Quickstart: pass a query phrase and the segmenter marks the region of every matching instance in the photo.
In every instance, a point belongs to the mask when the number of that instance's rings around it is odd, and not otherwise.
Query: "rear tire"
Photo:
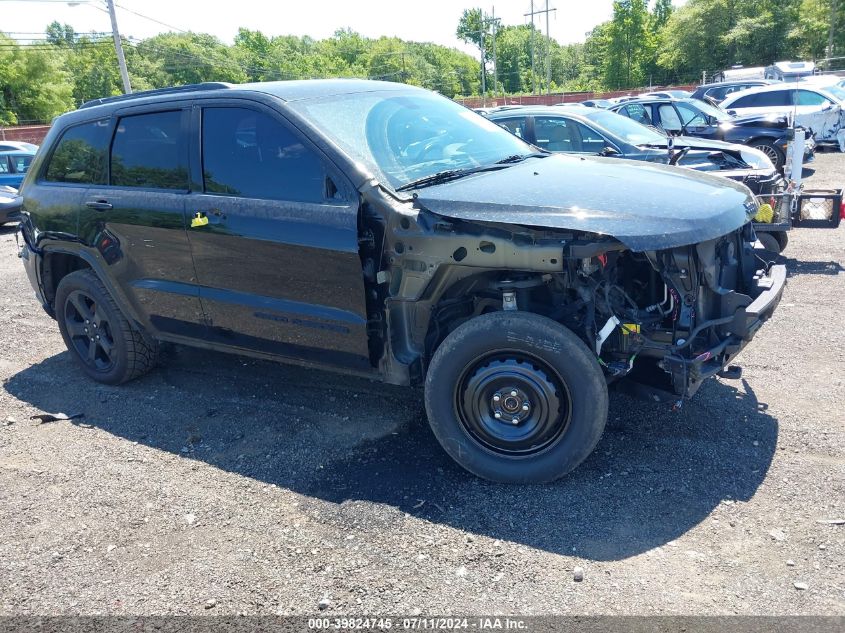
[[[78,270],[62,278],[57,289],[55,301],[55,311],[60,330],[66,346],[88,376],[99,382],[115,385],[129,381],[147,372],[155,366],[158,353],[158,343],[133,327],[124,316],[102,282],[92,270]]]
[[[780,242],[775,233],[771,232],[759,232],[757,235],[757,239],[760,243],[763,249],[769,257],[777,257],[782,250]]]
[[[760,140],[750,147],[761,151],[769,157],[775,168],[779,170],[782,169],[785,163],[785,156],[784,152],[770,141]]]
[[[428,370],[425,386],[425,404],[431,428],[444,450],[465,469],[485,479],[509,483],[543,483],[555,480],[575,469],[593,451],[601,436],[607,419],[608,393],[603,373],[594,355],[575,334],[551,319],[534,314],[514,311],[491,313],[474,318],[455,329],[437,348]]]

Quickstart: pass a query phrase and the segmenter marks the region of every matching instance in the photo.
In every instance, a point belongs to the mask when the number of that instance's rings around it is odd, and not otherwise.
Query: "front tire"
[[[491,313],[474,318],[455,329],[437,348],[428,370],[425,386],[425,404],[431,428],[444,450],[465,469],[485,479],[508,483],[543,483],[555,480],[575,469],[593,451],[601,436],[607,419],[608,397],[606,382],[595,356],[576,335],[558,323],[540,315],[516,311]]]
[[[62,278],[56,291],[55,306],[56,317],[66,346],[88,376],[99,382],[114,385],[129,381],[149,371],[157,362],[158,344],[133,327],[124,316],[100,279],[90,270],[78,270]]]

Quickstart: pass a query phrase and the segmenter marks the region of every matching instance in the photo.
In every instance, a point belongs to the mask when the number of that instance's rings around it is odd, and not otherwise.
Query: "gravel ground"
[[[0,375],[0,614],[309,614],[324,600],[325,614],[509,613],[525,614],[845,614],[845,526],[824,521],[845,519],[845,326],[845,225],[838,230],[795,230],[785,255],[791,276],[781,306],[741,357],[742,380],[710,380],[682,412],[612,394],[608,429],[594,454],[574,473],[553,485],[528,487],[494,485],[465,474],[442,453],[427,427],[419,393],[335,375],[185,348],[171,350],[162,369],[118,389],[95,384],[79,374],[63,345],[56,326],[37,306],[17,256],[11,228],[0,234]],[[845,186],[845,154],[820,154],[808,185]],[[29,417],[42,412],[85,413],[79,420],[39,423]],[[575,568],[583,569],[583,582],[574,582]]]

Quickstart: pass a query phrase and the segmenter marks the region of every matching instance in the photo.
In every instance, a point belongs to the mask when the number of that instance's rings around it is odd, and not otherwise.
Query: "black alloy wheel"
[[[146,373],[156,364],[158,355],[158,343],[126,318],[99,277],[91,269],[82,269],[70,273],[61,279],[56,290],[55,311],[60,330],[66,345],[87,375],[97,381],[108,384],[120,384]]]
[[[80,360],[92,370],[100,372],[107,372],[114,367],[113,355],[115,348],[115,344],[112,326],[104,309],[100,308],[95,299],[82,290],[75,290],[67,296],[64,309],[64,320],[70,341]]]

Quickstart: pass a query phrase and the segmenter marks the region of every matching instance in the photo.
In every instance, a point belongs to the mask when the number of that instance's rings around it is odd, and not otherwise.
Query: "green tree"
[[[616,0],[613,6],[614,14],[608,29],[609,42],[605,62],[605,80],[608,85],[614,88],[630,87],[643,85],[644,77],[644,64],[648,57],[648,13],[646,0]]]
[[[55,55],[48,51],[38,50],[28,50],[15,44],[13,40],[0,33],[0,124],[6,125],[27,122],[44,122],[73,107],[70,78],[63,68],[64,54]]]
[[[68,24],[61,25],[58,21],[53,21],[45,30],[47,42],[56,46],[73,46],[76,42],[76,37],[75,32],[72,26]]]

